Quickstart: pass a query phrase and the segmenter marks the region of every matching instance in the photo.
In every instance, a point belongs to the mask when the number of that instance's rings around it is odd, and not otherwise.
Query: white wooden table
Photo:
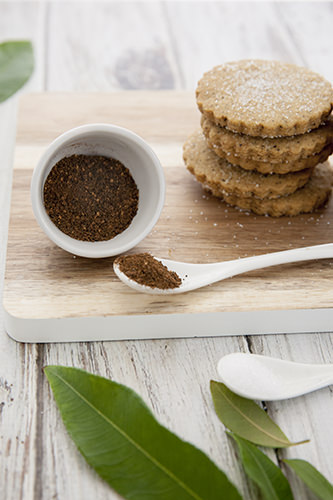
[[[216,377],[216,362],[222,355],[235,351],[251,352],[313,363],[333,363],[333,334],[311,334],[191,339],[26,345],[15,343],[2,329],[0,335],[0,498],[6,500],[120,498],[86,465],[65,431],[41,368],[48,364],[60,364],[79,367],[124,383],[136,390],[150,406],[160,421],[183,438],[203,449],[235,482],[246,499],[259,499],[257,488],[247,482],[232,445],[214,412],[209,391],[209,380]],[[241,58],[275,58],[308,66],[333,81],[332,52],[333,5],[329,2],[238,3],[206,2],[19,2],[0,2],[0,41],[10,38],[29,38],[35,45],[36,70],[25,91],[108,91],[126,89],[194,89],[201,74],[215,64]],[[333,392],[331,387],[303,397],[267,405],[268,412],[281,426],[292,440],[311,439],[309,444],[269,454],[283,468],[281,458],[300,457],[308,460],[333,482]],[[14,144],[16,100],[12,99],[0,106],[1,283],[4,272],[11,178],[11,156]],[[298,481],[288,474],[297,500],[312,498]]]

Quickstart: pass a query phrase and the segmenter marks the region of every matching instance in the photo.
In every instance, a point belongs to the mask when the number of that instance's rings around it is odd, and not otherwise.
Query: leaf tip
[[[50,380],[49,376],[51,371],[52,371],[52,365],[47,365],[42,367],[42,372],[44,373],[48,380]]]
[[[221,383],[215,380],[211,379],[210,382],[210,390],[213,391],[217,386],[221,384]]]
[[[49,381],[50,381],[50,376],[51,378],[53,374],[54,376],[59,370],[59,368],[65,368],[57,365],[47,365],[43,367],[42,370],[46,376]]]

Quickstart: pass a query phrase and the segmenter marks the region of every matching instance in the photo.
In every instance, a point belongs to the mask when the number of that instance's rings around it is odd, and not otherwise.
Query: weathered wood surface
[[[25,90],[95,91],[129,89],[193,89],[202,72],[217,63],[238,58],[255,57],[275,58],[307,65],[333,80],[332,51],[332,5],[328,2],[235,3],[229,2],[72,2],[8,2],[0,2],[0,39],[29,37],[34,41],[37,61],[35,75]],[[127,384],[139,392],[162,422],[183,437],[201,447],[224,469],[240,488],[246,499],[258,499],[258,492],[247,483],[232,446],[214,414],[208,388],[209,378],[216,378],[215,365],[221,355],[235,351],[248,351],[305,362],[333,362],[332,348],[333,335],[303,335],[192,339],[183,340],[35,345],[16,344],[2,331],[0,341],[0,471],[1,496],[4,500],[57,498],[90,499],[119,498],[87,467],[64,430],[42,371],[44,365],[54,363],[80,367]],[[333,400],[332,387],[304,397],[268,405],[268,411],[293,439],[311,438],[310,444],[277,453],[276,458],[301,457],[309,460],[333,482],[333,432],[332,428]],[[15,101],[0,106],[0,161],[1,245],[1,274],[3,278],[8,221],[11,177],[10,153],[13,142]],[[312,498],[298,482],[291,477],[296,500]]]

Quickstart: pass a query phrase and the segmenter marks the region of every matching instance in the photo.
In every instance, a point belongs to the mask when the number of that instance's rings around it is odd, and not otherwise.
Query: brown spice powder
[[[181,285],[182,281],[176,272],[170,270],[154,257],[148,253],[144,253],[140,254],[135,254],[118,257],[115,262],[119,267],[120,270],[129,278],[142,285],[148,286],[152,288],[167,289],[177,288]]]
[[[102,156],[92,155],[73,155],[62,159],[51,170],[44,184],[44,202],[45,208],[52,222],[64,233],[77,240],[90,241],[103,241],[111,239],[125,230],[131,223],[138,210],[138,201],[139,195],[137,186],[129,171],[120,161]]]

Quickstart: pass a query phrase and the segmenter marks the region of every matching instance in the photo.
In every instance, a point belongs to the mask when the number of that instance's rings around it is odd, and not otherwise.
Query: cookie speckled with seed
[[[294,163],[300,160],[319,153],[328,146],[333,146],[333,115],[331,114],[327,121],[318,128],[307,133],[295,136],[276,138],[263,138],[250,136],[229,131],[227,128],[217,125],[202,114],[201,121],[202,129],[211,146],[216,148],[235,157],[239,156],[244,160],[253,160],[263,162],[267,162],[280,164],[285,162]]]
[[[299,171],[308,168],[312,168],[318,164],[327,160],[327,159],[333,151],[333,144],[326,146],[320,153],[301,159],[294,161],[288,161],[278,164],[265,161],[260,161],[244,158],[240,156],[236,156],[230,153],[225,152],[224,150],[214,144],[211,143],[210,139],[207,139],[207,144],[214,152],[217,155],[224,159],[227,159],[231,164],[239,166],[250,171],[255,170],[263,174],[271,173],[280,174],[285,174]]]
[[[313,169],[307,169],[299,172],[283,175],[274,174],[264,175],[254,171],[248,171],[236,166],[232,165],[227,161],[220,158],[211,151],[208,147],[201,131],[198,131],[191,135],[184,145],[183,152],[184,161],[188,169],[196,178],[201,184],[210,186],[215,191],[220,191],[242,197],[254,196],[262,198],[273,198],[292,193],[306,183],[310,177]]]
[[[274,217],[287,216],[294,216],[303,213],[308,213],[323,205],[330,195],[333,182],[333,168],[326,162],[315,167],[314,172],[309,181],[301,188],[292,194],[273,199],[266,198],[261,199],[254,196],[248,197],[239,196],[236,194],[231,194],[217,188],[213,185],[205,184],[205,189],[213,194],[213,195],[223,199],[228,204],[242,209],[249,210],[259,215],[269,215]]]
[[[318,127],[329,115],[333,106],[333,90],[331,84],[321,76],[306,68],[276,61],[254,60],[242,60],[217,66],[203,75],[198,84],[196,92],[197,103],[200,110],[205,116],[219,125],[227,127],[229,130],[253,136],[269,137],[290,136],[305,133]]]

